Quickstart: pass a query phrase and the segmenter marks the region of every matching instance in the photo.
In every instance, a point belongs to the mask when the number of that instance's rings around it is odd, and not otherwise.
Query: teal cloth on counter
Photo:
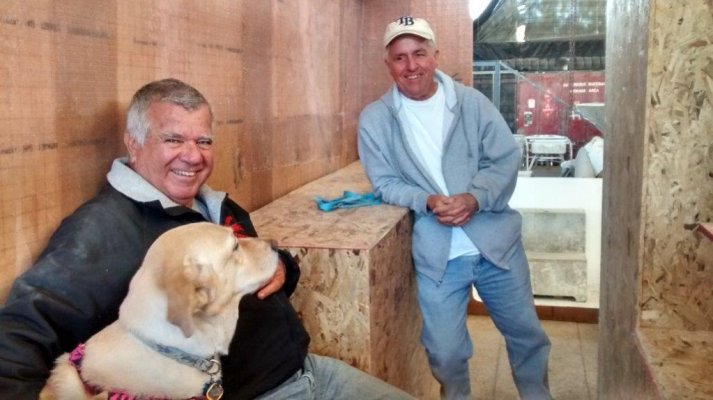
[[[319,196],[314,199],[319,209],[326,212],[332,211],[338,208],[350,208],[377,205],[383,202],[371,192],[361,194],[350,191],[344,191],[342,197],[334,199],[325,199]]]

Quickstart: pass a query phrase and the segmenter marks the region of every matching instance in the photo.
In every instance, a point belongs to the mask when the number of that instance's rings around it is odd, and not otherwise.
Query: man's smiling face
[[[385,61],[391,75],[401,93],[412,100],[424,100],[429,98],[436,92],[437,86],[434,80],[434,75],[437,65],[438,50],[429,45],[428,41],[415,35],[405,34],[396,38],[389,44]]]
[[[127,135],[127,145],[130,156],[130,166],[140,175],[174,202],[190,207],[196,194],[211,174],[213,166],[212,131],[212,116],[208,106],[204,105],[194,110],[187,110],[179,105],[163,102],[153,102],[146,113],[151,125],[143,145],[139,145],[135,140]]]

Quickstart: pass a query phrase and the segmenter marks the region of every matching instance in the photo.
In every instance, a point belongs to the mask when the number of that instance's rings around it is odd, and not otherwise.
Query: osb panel
[[[340,59],[333,56],[340,53],[341,24],[345,17],[341,15],[341,3],[330,0],[313,0],[301,2],[275,2],[273,30],[273,80],[280,96],[272,96],[274,116],[283,118],[314,114],[318,115],[323,114],[330,115],[341,110],[340,79]],[[295,23],[284,23],[294,19]]]
[[[369,279],[372,309],[370,329],[372,333],[371,351],[373,355],[372,362],[372,373],[397,386],[406,389],[418,399],[435,399],[439,397],[439,384],[431,374],[425,351],[420,342],[421,320],[417,299],[417,290],[411,255],[411,244],[412,222],[410,218],[402,218],[370,253],[369,261],[371,270]]]
[[[437,398],[438,386],[430,373],[424,350],[419,346],[420,324],[410,252],[410,220],[405,214],[403,219],[396,224],[386,237],[370,250],[329,249],[304,247],[287,249],[299,260],[302,274],[298,287],[291,299],[312,339],[310,346],[312,352],[337,358],[409,392],[419,398]]]
[[[337,358],[367,372],[374,373],[372,363],[370,318],[372,309],[369,284],[370,268],[367,251],[302,248],[287,248],[300,262],[301,276],[297,289],[291,298],[291,302],[298,312],[306,329],[311,336],[310,351],[319,354]],[[399,282],[389,281],[389,285]]]
[[[387,24],[400,16],[409,15],[427,19],[434,31],[439,50],[438,67],[445,72],[466,85],[472,85],[472,24],[468,12],[468,2],[464,0],[396,0],[392,1],[364,0],[364,19],[362,47],[363,59],[360,67],[364,75],[372,77],[361,81],[362,85],[361,93],[363,103],[366,104],[379,98],[393,83],[384,62],[383,34]]]
[[[340,15],[341,21],[340,25],[341,29],[341,44],[339,49],[339,58],[343,61],[340,67],[342,78],[340,92],[342,98],[344,118],[343,127],[345,134],[341,136],[340,151],[339,168],[358,159],[357,146],[357,119],[364,105],[360,91],[362,80],[371,80],[373,74],[366,75],[362,74],[361,64],[363,64],[362,43],[364,37],[363,28],[363,0],[344,2]]]
[[[684,5],[659,0],[653,3],[649,51],[647,132],[644,210],[644,236],[642,306],[642,326],[703,330],[713,330],[713,243],[704,236],[685,229],[683,225],[698,222],[710,222],[713,217],[713,96],[713,3],[705,0],[688,0]]]
[[[239,170],[242,181],[236,189],[238,198],[250,208],[257,208],[301,185],[356,160],[356,145],[354,140],[355,134],[354,122],[361,106],[353,102],[347,102],[345,88],[349,81],[359,79],[349,67],[358,64],[360,53],[352,50],[358,49],[359,28],[358,19],[348,14],[359,10],[361,5],[356,1],[322,1],[277,2],[250,2],[244,4],[244,31],[246,67],[241,106],[246,109],[245,132],[239,143]]]
[[[642,328],[640,337],[652,366],[651,372],[657,383],[657,387],[663,399],[713,399],[713,382],[710,378],[713,373],[713,345],[713,331],[692,331],[676,329],[662,329]]]
[[[639,308],[638,297],[640,283],[639,270],[641,259],[641,220],[644,135],[646,100],[647,37],[641,33],[648,31],[649,2],[645,0],[609,0],[607,4],[607,37],[606,46],[607,60],[606,83],[606,113],[610,129],[605,138],[606,165],[604,169],[603,204],[602,214],[606,221],[616,221],[603,225],[602,245],[600,317],[600,343],[607,344],[599,346],[598,399],[632,399],[638,393],[646,393],[650,386],[643,372],[645,368],[642,357],[634,340]]]
[[[45,244],[48,235],[65,215],[72,211],[80,202],[94,194],[103,182],[103,174],[96,171],[106,171],[111,158],[118,153],[118,112],[116,104],[116,11],[112,1],[75,1],[70,4],[56,5],[52,2],[2,1],[0,7],[0,129],[0,303],[4,298],[12,280],[28,266]]]

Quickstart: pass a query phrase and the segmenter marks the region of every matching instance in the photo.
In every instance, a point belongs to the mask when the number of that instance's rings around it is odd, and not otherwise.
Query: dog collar
[[[162,345],[148,340],[137,335],[134,335],[149,347],[155,351],[167,357],[189,366],[193,367],[210,376],[210,381],[206,383],[203,389],[204,396],[208,400],[220,400],[224,394],[224,390],[222,386],[222,381],[219,376],[222,369],[220,361],[217,354],[209,358],[202,358],[183,351],[174,347]]]
[[[193,367],[210,376],[210,381],[206,383],[203,391],[207,400],[220,400],[224,394],[224,390],[222,386],[222,381],[219,377],[222,369],[220,360],[217,354],[207,358],[197,356],[186,352],[175,347],[162,345],[143,337],[135,332],[130,332],[143,343],[155,351],[167,357],[189,366]]]
[[[175,360],[179,362],[197,369],[213,377],[214,376],[221,372],[221,364],[219,359],[216,354],[212,357],[205,358],[193,355],[177,348],[159,344],[144,338],[138,335],[133,334],[146,345],[155,351],[167,357]]]

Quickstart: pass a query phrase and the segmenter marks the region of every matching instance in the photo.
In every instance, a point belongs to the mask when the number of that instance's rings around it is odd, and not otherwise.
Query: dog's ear
[[[190,337],[195,329],[194,316],[215,298],[214,281],[215,275],[211,266],[187,254],[180,265],[166,265],[163,269],[163,286],[166,292],[167,300],[167,320],[180,328],[185,337]]]

